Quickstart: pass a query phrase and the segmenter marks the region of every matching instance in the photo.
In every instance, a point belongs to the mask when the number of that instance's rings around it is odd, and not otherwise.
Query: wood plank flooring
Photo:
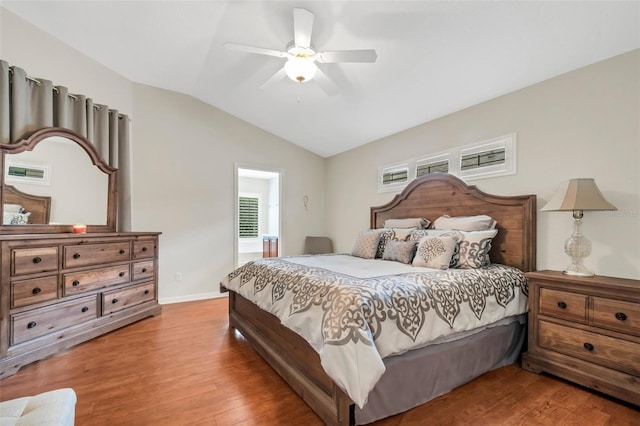
[[[242,336],[228,328],[227,298],[165,305],[162,315],[144,320],[75,347],[65,352],[22,368],[16,375],[0,381],[0,401],[70,386],[77,392],[76,426],[123,425],[210,425],[215,426],[248,425],[322,425],[321,421],[249,346]],[[377,422],[375,426],[447,425],[640,425],[640,412],[634,408],[550,376],[531,374],[514,364],[489,373],[441,397],[408,412]]]

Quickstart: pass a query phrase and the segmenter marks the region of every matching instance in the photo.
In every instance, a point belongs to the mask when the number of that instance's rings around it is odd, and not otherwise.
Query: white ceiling
[[[640,47],[640,2],[636,1],[500,1],[77,1],[22,1],[0,0],[2,6],[133,81],[188,94],[324,157],[327,157],[580,67]],[[228,50],[222,44],[232,42],[282,50],[293,38],[292,8],[300,6],[316,14],[311,43],[318,50],[376,49],[378,56],[376,64],[319,64],[323,71],[339,86],[340,94],[328,97],[313,80],[302,84],[286,79],[260,90],[260,86],[283,65],[283,59]]]

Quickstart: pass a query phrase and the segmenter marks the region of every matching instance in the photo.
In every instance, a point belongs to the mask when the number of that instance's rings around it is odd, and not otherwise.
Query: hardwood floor
[[[144,320],[77,346],[66,352],[25,367],[15,375],[0,381],[0,401],[63,387],[71,387],[77,392],[76,424],[80,426],[121,425],[299,425],[310,426],[322,424],[316,416],[248,345],[242,336],[228,329],[227,300],[223,298],[203,301],[164,305],[162,315]],[[441,397],[408,412],[377,422],[376,426],[404,425],[639,425],[640,413],[637,409],[552,377],[532,374],[512,365],[491,372]]]

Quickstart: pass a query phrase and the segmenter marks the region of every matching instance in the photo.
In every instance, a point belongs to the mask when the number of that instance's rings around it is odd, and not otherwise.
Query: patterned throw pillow
[[[384,260],[388,260],[401,262],[406,264],[410,264],[414,257],[416,247],[416,243],[413,241],[396,241],[392,240],[387,242],[384,251],[382,258]]]
[[[444,270],[449,268],[451,259],[459,240],[453,236],[447,236],[433,237],[425,236],[419,242],[415,256],[413,260],[413,266],[418,266]]]
[[[414,230],[408,239],[411,241],[419,241],[425,236],[433,237],[450,236],[456,238],[458,242],[451,257],[449,268],[471,269],[475,268],[479,268],[490,264],[489,253],[491,249],[491,240],[499,233],[497,229],[481,231],[434,230]]]
[[[352,247],[351,255],[367,259],[371,259],[375,258],[379,246],[380,236],[384,230],[382,229],[371,229],[361,231],[356,238]]]
[[[376,258],[382,258],[387,244],[390,241],[407,241],[414,230],[413,228],[407,229],[402,228],[400,229],[391,229],[383,228],[379,231],[382,231],[378,247],[376,254]]]

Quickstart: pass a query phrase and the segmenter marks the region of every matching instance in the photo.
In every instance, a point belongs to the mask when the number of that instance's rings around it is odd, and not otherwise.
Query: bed
[[[265,259],[243,266],[223,279],[221,285],[229,291],[229,321],[318,415],[325,423],[343,425],[366,424],[422,404],[492,369],[514,362],[519,355],[525,335],[527,285],[521,273],[535,270],[535,195],[499,196],[487,194],[451,175],[435,174],[416,179],[388,204],[371,208],[370,228],[382,228],[386,220],[416,217],[433,219],[444,215],[455,216],[488,215],[497,221],[498,235],[491,241],[491,264],[470,273],[493,275],[506,272],[514,278],[511,287],[489,284],[481,301],[467,297],[464,303],[443,304],[442,299],[448,299],[448,289],[424,291],[419,300],[429,299],[433,308],[418,312],[422,316],[419,327],[412,327],[409,314],[395,318],[399,337],[386,337],[389,329],[385,323],[368,324],[367,333],[339,328],[348,323],[349,315],[333,318],[325,313],[318,329],[304,330],[310,317],[288,314],[316,310],[327,303],[322,297],[335,301],[345,297],[341,291],[318,283],[318,276],[343,282],[343,288],[361,287],[364,282],[375,287],[389,288],[395,294],[407,284],[397,285],[398,277],[420,281],[424,275],[405,270],[410,267],[379,260],[367,260],[388,266],[389,272],[373,272],[371,277],[363,278],[368,267],[350,256],[326,255]],[[460,270],[438,271],[433,279],[452,284],[458,289],[470,280]],[[361,305],[372,317],[381,316],[371,306],[383,303],[364,290],[366,303]],[[294,275],[307,277],[293,297],[281,289],[297,287],[291,281]],[[423,335],[431,329],[446,331],[433,342]],[[458,329],[458,316],[465,309],[473,311]],[[495,319],[489,303],[500,307],[502,317]],[[345,296],[347,310],[360,296]],[[426,311],[434,311],[440,318],[438,322],[429,320]],[[418,342],[416,349],[404,345],[410,340]],[[345,356],[344,352],[352,352],[355,362]],[[287,298],[293,301],[293,305],[279,303]],[[359,371],[350,364],[368,366]],[[502,278],[486,280],[482,282],[500,282]],[[339,354],[335,346],[345,346]]]
[[[28,220],[28,224],[48,224],[50,217],[51,197],[45,196],[38,196],[26,193],[23,192],[10,185],[5,185],[4,188],[3,201],[3,205],[12,205],[21,206],[25,211],[29,213]]]

